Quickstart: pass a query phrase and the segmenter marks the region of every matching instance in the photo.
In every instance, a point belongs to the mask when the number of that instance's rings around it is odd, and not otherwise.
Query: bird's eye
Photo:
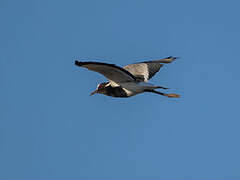
[[[103,87],[102,83],[101,85],[100,83],[97,88],[98,89],[102,89]]]

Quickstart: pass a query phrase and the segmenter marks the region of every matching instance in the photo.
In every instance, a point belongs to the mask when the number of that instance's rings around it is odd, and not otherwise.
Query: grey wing
[[[135,76],[138,81],[144,81],[146,82],[154,76],[160,69],[160,68],[164,65],[160,63],[170,63],[176,59],[176,57],[171,57],[171,56],[166,58],[158,60],[146,61],[138,63],[128,65],[123,68],[125,69]]]
[[[113,86],[115,86],[120,85],[120,84],[125,82],[136,81],[136,79],[134,75],[133,75],[128,71],[120,67],[113,64],[104,63],[96,62],[83,62],[75,61],[75,65],[89,69],[89,70],[97,72],[101,74],[107,78]]]

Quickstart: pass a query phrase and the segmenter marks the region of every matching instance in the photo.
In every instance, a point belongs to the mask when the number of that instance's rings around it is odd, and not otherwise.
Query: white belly
[[[132,82],[128,82],[126,83],[121,83],[121,87],[127,92],[128,96],[131,96],[144,92],[144,90],[149,89],[154,89],[157,87],[149,83],[143,82],[138,83]]]

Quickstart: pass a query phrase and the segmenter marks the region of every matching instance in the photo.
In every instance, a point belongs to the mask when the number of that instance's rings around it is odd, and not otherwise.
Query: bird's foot
[[[170,94],[164,94],[164,96],[166,96],[170,98],[179,98],[181,96],[177,94],[172,94],[174,93]]]
[[[159,86],[156,87],[160,89],[166,89],[164,90],[168,89],[170,89],[165,87]]]

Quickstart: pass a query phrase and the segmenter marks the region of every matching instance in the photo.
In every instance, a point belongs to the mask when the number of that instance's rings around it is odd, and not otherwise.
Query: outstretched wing
[[[136,77],[138,81],[144,81],[146,82],[154,76],[160,69],[160,68],[164,65],[160,63],[170,63],[176,59],[176,57],[170,57],[172,56],[163,59],[150,61],[148,61],[142,62],[128,65],[124,67],[123,68],[130,72],[130,73]]]
[[[113,86],[120,85],[120,84],[125,82],[136,81],[136,79],[134,75],[133,75],[128,71],[120,67],[113,64],[104,63],[98,62],[83,62],[75,61],[75,65],[89,69],[89,70],[97,72],[101,74],[107,78]]]

